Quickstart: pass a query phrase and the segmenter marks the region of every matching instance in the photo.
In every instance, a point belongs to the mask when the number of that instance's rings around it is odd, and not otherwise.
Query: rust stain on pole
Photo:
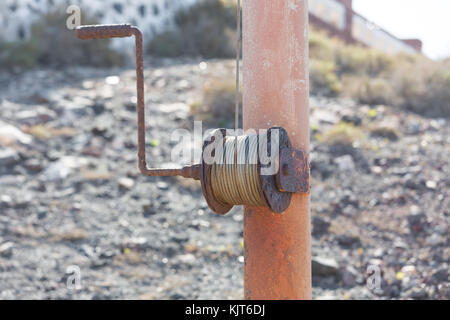
[[[283,126],[287,131],[294,147],[309,151],[308,60],[308,9],[306,0],[245,0],[243,4],[243,106],[244,128],[269,128],[273,126]],[[276,214],[265,208],[245,206],[244,231],[244,253],[245,257],[244,276],[245,299],[311,299],[310,230],[309,194],[294,194],[289,208],[282,214]]]

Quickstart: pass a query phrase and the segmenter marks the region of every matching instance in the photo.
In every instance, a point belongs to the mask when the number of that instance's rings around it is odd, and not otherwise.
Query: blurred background
[[[194,1],[158,0],[71,0],[2,0],[0,4],[0,191],[0,299],[242,299],[243,264],[242,209],[238,207],[224,217],[213,214],[204,202],[199,184],[176,178],[147,178],[140,175],[137,168],[135,76],[132,39],[80,41],[66,26],[69,4],[81,7],[81,24],[132,22],[143,30],[146,50],[145,73],[147,112],[147,148],[152,166],[170,166],[171,149],[178,143],[170,138],[176,128],[192,129],[194,120],[203,120],[203,128],[233,127],[236,28],[235,1],[205,0]],[[449,196],[450,38],[444,31],[449,29],[449,3],[442,0],[418,1],[310,0],[310,53],[313,295],[314,299],[450,299],[449,264]],[[68,286],[75,266],[79,271],[80,287]]]

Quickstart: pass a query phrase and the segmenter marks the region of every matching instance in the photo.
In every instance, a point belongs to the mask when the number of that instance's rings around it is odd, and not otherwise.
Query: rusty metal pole
[[[244,129],[252,128],[256,129],[283,126],[287,131],[294,147],[309,151],[309,115],[308,90],[309,86],[308,67],[308,9],[307,0],[244,0],[243,5],[243,108]],[[289,208],[282,214],[276,214],[265,208],[245,207],[244,230],[244,253],[245,257],[244,276],[245,299],[311,299],[310,218],[309,195],[294,194]]]

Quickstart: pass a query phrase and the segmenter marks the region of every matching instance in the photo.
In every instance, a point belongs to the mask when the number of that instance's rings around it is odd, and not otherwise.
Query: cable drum
[[[222,150],[217,150],[216,159],[219,160],[212,164],[211,173],[211,185],[214,196],[220,203],[235,205],[265,206],[267,205],[263,195],[262,189],[259,177],[258,148],[258,134],[250,134],[252,135],[234,136],[225,136]]]
[[[240,136],[227,135],[227,130],[223,128],[214,130],[204,141],[200,177],[203,193],[208,206],[215,212],[219,214],[225,214],[231,210],[234,205],[244,205],[254,207],[267,207],[277,214],[285,211],[290,203],[293,192],[307,192],[309,185],[308,178],[309,169],[304,152],[292,148],[286,131],[281,127],[272,127],[262,133],[250,132]],[[265,161],[265,152],[269,158],[269,162]],[[300,175],[301,180],[296,179]]]

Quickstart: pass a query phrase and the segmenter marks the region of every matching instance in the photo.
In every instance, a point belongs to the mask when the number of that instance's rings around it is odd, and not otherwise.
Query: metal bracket
[[[280,167],[277,175],[276,176],[276,183],[279,190],[283,192],[302,193],[308,193],[310,189],[310,167],[308,155],[304,150],[300,150],[289,148],[284,148],[280,150]]]

